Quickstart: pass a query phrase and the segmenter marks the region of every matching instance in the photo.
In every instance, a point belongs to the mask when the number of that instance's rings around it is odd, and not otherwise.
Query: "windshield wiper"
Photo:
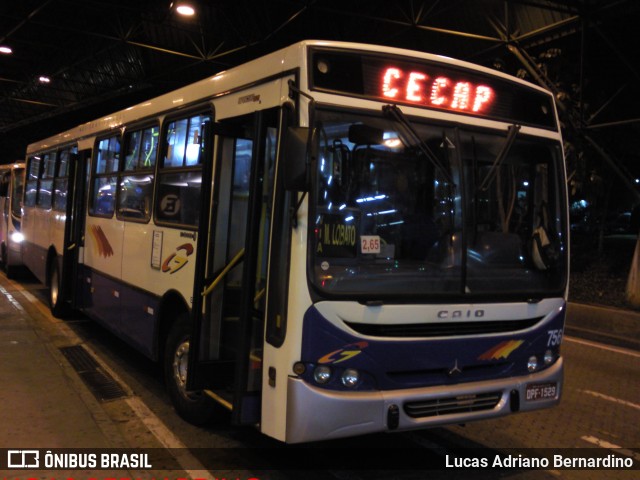
[[[400,128],[399,136],[404,137],[403,143],[408,146],[416,145],[420,150],[434,166],[436,169],[440,170],[446,181],[449,185],[456,186],[450,172],[424,141],[418,134],[413,126],[401,110],[395,105],[384,105],[382,108],[383,114],[389,117],[397,123]]]
[[[518,132],[522,126],[514,124],[510,126],[509,125],[507,137],[503,145],[501,150],[496,157],[487,174],[478,189],[478,190],[482,191],[487,189],[497,174],[497,170],[508,154],[514,142]]]

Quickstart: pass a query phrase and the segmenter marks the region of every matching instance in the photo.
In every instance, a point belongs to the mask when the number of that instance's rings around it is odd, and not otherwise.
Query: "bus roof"
[[[0,169],[5,170],[12,169],[25,168],[25,164],[22,160],[18,160],[11,163],[5,164],[0,165]]]
[[[205,102],[235,90],[239,90],[257,81],[297,68],[306,67],[306,52],[308,47],[323,47],[361,51],[367,51],[433,61],[470,69],[521,84],[541,91],[551,95],[548,91],[531,83],[489,68],[444,56],[393,47],[358,43],[316,40],[304,40],[279,50],[230,69],[219,72],[212,76],[130,107],[80,125],[68,130],[28,145],[27,154],[33,153],[68,144],[121,128],[125,125],[180,108]],[[307,88],[304,83],[301,88]]]

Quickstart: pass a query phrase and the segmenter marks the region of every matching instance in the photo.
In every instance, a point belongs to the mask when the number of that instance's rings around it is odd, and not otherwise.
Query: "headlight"
[[[547,350],[544,355],[544,364],[548,366],[549,365],[550,365],[554,362],[555,358],[555,355],[553,351],[551,350]]]
[[[24,235],[20,232],[16,231],[14,232],[13,232],[11,236],[11,240],[16,243],[22,243],[24,239]]]
[[[356,386],[359,380],[359,374],[357,370],[353,369],[346,369],[341,376],[341,380],[342,384],[346,387],[352,388],[352,387]]]
[[[538,361],[537,357],[534,355],[529,358],[527,365],[528,371],[532,373],[536,371],[538,367]]]
[[[318,365],[314,370],[313,376],[315,381],[320,384],[326,384],[331,378],[332,373],[330,367],[323,365]]]

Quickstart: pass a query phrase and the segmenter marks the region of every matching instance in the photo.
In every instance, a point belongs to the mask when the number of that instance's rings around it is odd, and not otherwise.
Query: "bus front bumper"
[[[387,431],[402,431],[462,423],[504,416],[515,412],[528,411],[551,407],[560,402],[563,374],[563,360],[561,356],[554,365],[542,371],[524,376],[452,385],[428,387],[400,390],[361,392],[330,391],[312,386],[298,378],[292,377],[288,379],[286,443],[296,443],[323,440]]]

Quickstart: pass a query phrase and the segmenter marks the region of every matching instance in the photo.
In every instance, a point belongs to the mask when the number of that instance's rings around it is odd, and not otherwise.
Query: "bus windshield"
[[[561,236],[566,214],[561,207],[564,193],[561,148],[559,142],[525,136],[513,128],[502,131],[491,131],[411,120],[407,122],[413,135],[406,136],[406,127],[397,119],[318,109],[316,116],[317,163],[312,198],[310,276],[317,292],[322,296],[376,300],[411,298],[462,297],[502,296],[529,299],[562,294],[566,283],[566,239]]]

